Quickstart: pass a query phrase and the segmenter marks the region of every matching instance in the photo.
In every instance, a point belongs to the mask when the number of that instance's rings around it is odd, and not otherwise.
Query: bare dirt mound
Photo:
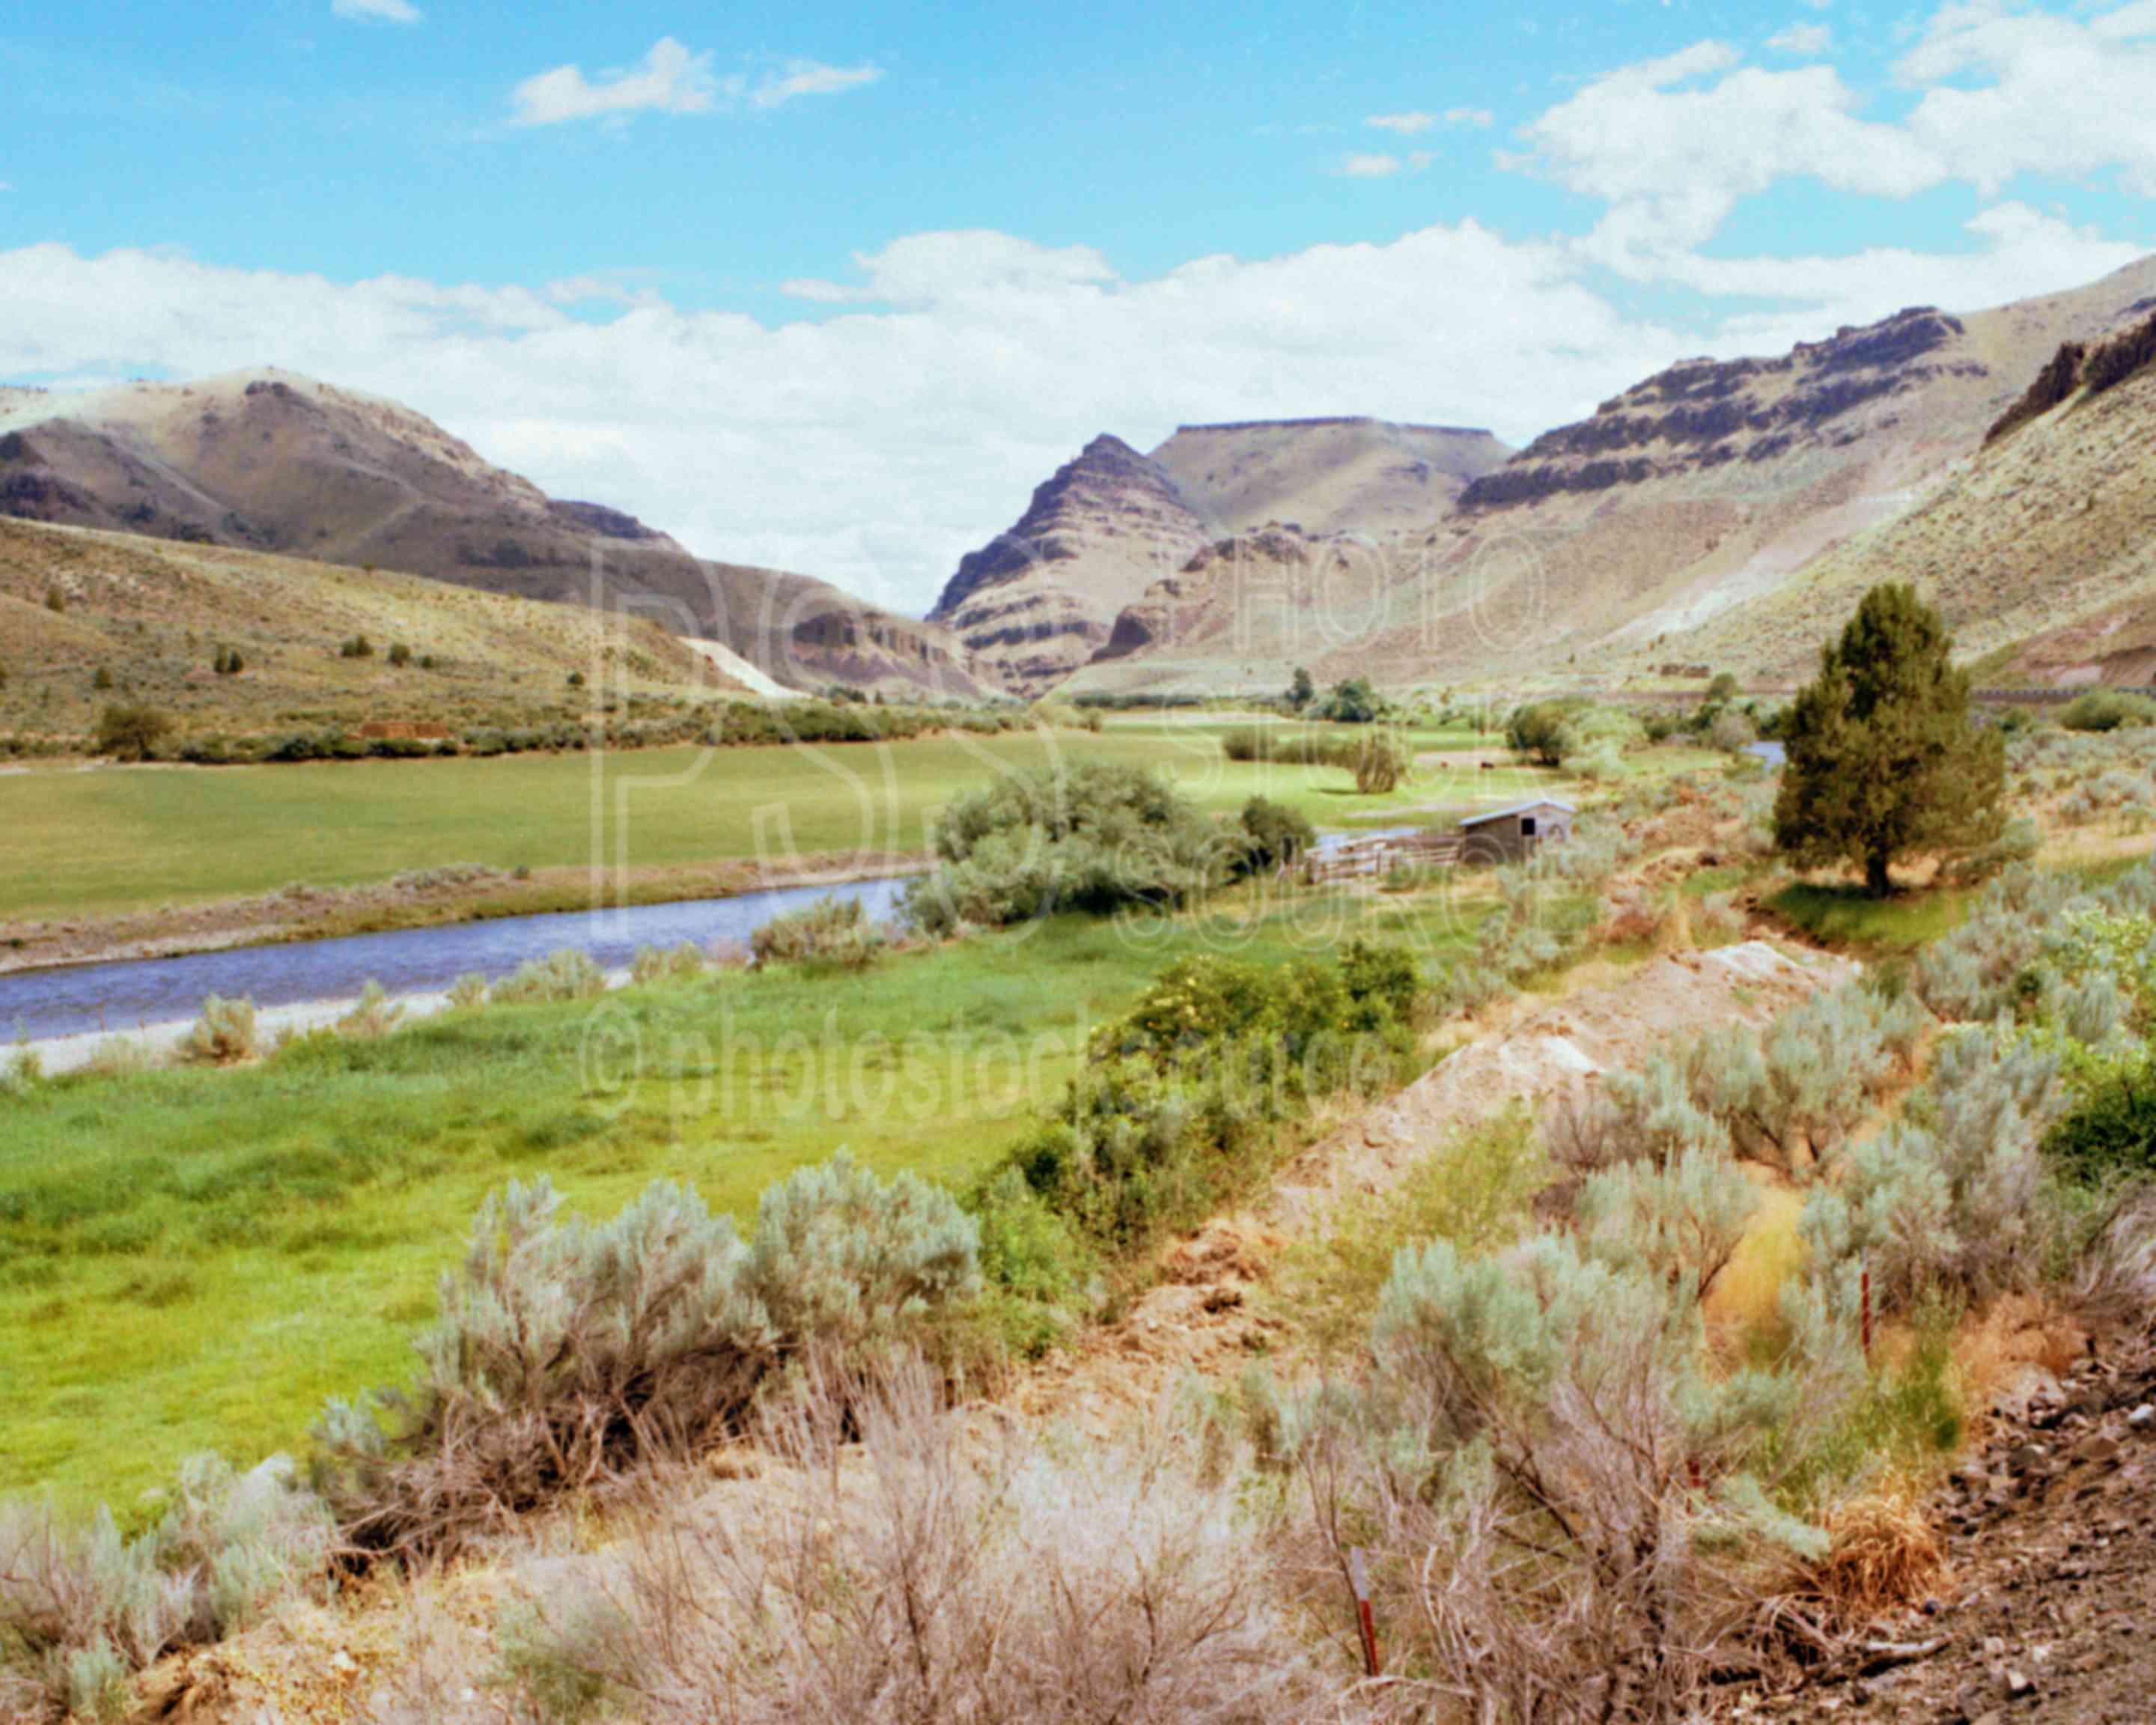
[[[2084,1361],[2060,1380],[2047,1381],[1995,1426],[1984,1450],[1961,1469],[1934,1507],[1934,1522],[1944,1530],[1948,1582],[1940,1598],[1877,1625],[1847,1660],[1793,1698],[1732,1709],[1727,1717],[1783,1720],[1801,1725],[1854,1716],[1938,1725],[2141,1725],[2156,1716],[2156,1334],[2143,1333]]]
[[[1091,1334],[1075,1353],[1034,1374],[1018,1394],[1025,1410],[1102,1431],[1133,1411],[1151,1407],[1184,1375],[1219,1376],[1269,1345],[1279,1327],[1250,1301],[1287,1239],[1322,1228],[1325,1216],[1345,1195],[1389,1190],[1417,1163],[1517,1101],[1539,1106],[1595,1074],[1637,1065],[1671,1037],[1733,1021],[1762,1028],[1793,1004],[1854,978],[1859,968],[1845,960],[1754,941],[1656,959],[1618,983],[1553,1003],[1460,1050],[1423,1077],[1301,1153],[1281,1170],[1267,1193],[1242,1213],[1218,1218],[1163,1251],[1158,1280],[1122,1320]]]

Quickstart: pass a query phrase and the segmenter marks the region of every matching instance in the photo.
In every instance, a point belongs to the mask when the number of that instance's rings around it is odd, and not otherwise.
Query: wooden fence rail
[[[1397,867],[1433,868],[1454,866],[1460,860],[1464,839],[1459,833],[1435,833],[1406,837],[1389,836],[1357,839],[1309,856],[1304,863],[1304,878],[1313,885],[1343,880],[1383,878]]]

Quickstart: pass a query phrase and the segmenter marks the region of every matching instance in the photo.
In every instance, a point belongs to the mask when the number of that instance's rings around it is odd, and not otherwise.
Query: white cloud
[[[1412,232],[1386,244],[1317,246],[1269,259],[1205,256],[1135,281],[1091,246],[1050,247],[993,229],[914,234],[855,256],[852,270],[784,285],[817,314],[779,322],[674,306],[649,276],[598,270],[529,290],[384,277],[358,282],[218,267],[169,254],[123,250],[90,258],[54,244],[0,254],[10,316],[0,323],[0,377],[204,373],[270,361],[405,401],[552,490],[628,507],[705,553],[824,574],[890,605],[925,609],[960,555],[1009,524],[1040,477],[1103,429],[1144,448],[1185,419],[1260,418],[1337,410],[1489,425],[1516,441],[1573,417],[1684,352],[1768,352],[1920,302],[1966,311],[2079,285],[2131,261],[2139,249],[2001,193],[1938,250],[1880,246],[1849,255],[1713,255],[1705,247],[1737,204],[1794,175],[1853,193],[1895,198],[1956,180],[1989,187],[2033,167],[2156,174],[2143,91],[2156,85],[2156,0],[2051,18],[1998,7],[1948,6],[1915,39],[1899,69],[1912,103],[1900,121],[1876,119],[1830,65],[1762,69],[1718,42],[1598,78],[1530,126],[1523,164],[1605,207],[1587,236],[1514,241],[1472,221]],[[588,79],[573,66],[546,74],[531,106],[550,119],[760,106],[868,80],[797,61],[762,76],[722,77],[670,39],[637,69]],[[1611,266],[1707,307],[1678,330],[1618,308],[1589,284]],[[1333,158],[1337,172],[1386,178],[1430,165],[1422,149]],[[1383,127],[1410,140],[1440,122]]]
[[[1596,231],[1600,261],[1631,275],[1652,275],[1661,258],[1690,251],[1710,239],[1738,203],[1791,177],[1813,177],[1840,189],[1888,197],[1905,197],[1936,182],[1940,169],[1933,154],[1899,129],[1859,117],[1859,98],[1829,65],[1773,72],[1744,66],[1735,48],[1707,41],[1671,56],[1609,73],[1540,117],[1527,131],[1532,151],[1522,162],[1613,207]]]
[[[711,70],[711,54],[693,54],[680,42],[668,36],[654,44],[639,68],[602,71],[596,81],[588,79],[580,66],[567,64],[525,80],[512,91],[513,125],[535,126],[597,117],[621,121],[639,111],[691,113],[707,111],[715,107],[721,90]]]
[[[403,24],[418,23],[424,14],[407,0],[331,0],[331,8],[334,16],[348,20],[388,22]]]
[[[1943,254],[1900,248],[1874,248],[1840,256],[1723,259],[1694,256],[1671,264],[1666,279],[1707,295],[1774,302],[1773,311],[1739,312],[1722,322],[1713,344],[1721,353],[1777,352],[1844,324],[1865,324],[1904,306],[1928,303],[1964,312],[2081,286],[2132,263],[2146,254],[2143,246],[2106,239],[2092,228],[2078,227],[2018,202],[1988,207],[1964,225],[1976,244],[1965,251]]]
[[[799,96],[839,93],[875,82],[884,75],[881,68],[870,63],[842,69],[803,59],[789,61],[783,73],[765,78],[748,91],[751,106],[770,109]]]
[[[1925,89],[1907,128],[1942,163],[1942,172],[1993,191],[2020,172],[2077,176],[2118,169],[2130,191],[2146,197],[2156,191],[2156,3],[2141,0],[2085,20],[2044,13],[2010,11],[1988,4],[1948,5],[1933,17],[1922,39],[1896,68],[1902,82]]]
[[[1794,23],[1768,39],[1765,46],[1771,50],[1800,58],[1815,58],[1830,51],[1833,42],[1832,28],[1826,24],[1815,22]]]
[[[838,94],[875,83],[885,74],[874,63],[841,68],[805,59],[789,59],[779,69],[753,79],[741,73],[721,78],[713,73],[711,53],[694,53],[670,36],[656,42],[639,67],[604,71],[593,80],[575,64],[561,66],[525,80],[512,91],[513,124],[521,126],[544,126],[597,117],[619,125],[637,112],[702,113],[743,105],[756,110],[773,110],[799,97]],[[355,3],[402,5],[405,0],[355,0]]]
[[[835,317],[769,326],[737,313],[686,311],[658,301],[574,318],[543,293],[384,278],[357,283],[220,268],[166,254],[121,251],[90,258],[49,244],[0,255],[11,311],[0,326],[0,377],[157,369],[192,376],[270,362],[406,402],[557,495],[594,498],[629,509],[708,554],[824,574],[885,603],[925,610],[963,553],[1009,526],[1040,479],[1103,429],[1147,447],[1185,419],[1283,416],[1336,403],[1383,416],[1493,424],[1516,438],[1578,413],[1698,341],[1621,316],[1578,282],[1561,246],[1512,243],[1472,223],[1415,232],[1385,245],[1321,246],[1270,259],[1200,257],[1152,280],[1125,280],[1089,248],[1050,249],[1001,234],[916,234],[862,259],[855,304]]]
[[[865,280],[856,286],[814,279],[788,281],[782,290],[793,297],[819,303],[870,303],[905,307],[1002,300],[1016,296],[1110,284],[1116,274],[1105,256],[1090,246],[1049,248],[993,230],[954,230],[901,237],[875,254],[857,253],[853,259]]]
[[[1920,94],[1904,121],[1866,119],[1861,100],[1830,65],[1774,71],[1745,65],[1735,48],[1714,41],[1606,74],[1540,117],[1528,130],[1531,151],[1514,160],[1611,206],[1593,241],[1600,262],[1646,279],[1710,239],[1737,203],[1788,177],[1812,178],[1840,192],[1898,198],[1955,181],[1996,196],[2016,174],[2085,175],[2118,172],[2129,192],[2156,196],[2156,3],[2143,0],[2079,18],[2011,7],[1989,0],[1956,1],[1935,13],[1895,69],[1899,83]],[[1795,25],[1770,44],[1810,52],[1825,26]]]
[[[1441,114],[1417,110],[1368,116],[1364,123],[1370,127],[1390,131],[1403,136],[1414,136],[1442,125],[1450,127],[1468,126],[1486,128],[1494,124],[1495,116],[1486,109],[1454,106]]]
[[[663,304],[663,298],[651,287],[637,285],[619,274],[598,274],[563,278],[547,285],[544,296],[552,304],[562,306],[578,306],[601,304],[629,306]]]

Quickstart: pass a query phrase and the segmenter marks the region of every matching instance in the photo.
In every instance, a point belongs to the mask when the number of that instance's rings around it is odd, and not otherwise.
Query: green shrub
[[[489,991],[486,978],[478,973],[469,973],[458,976],[448,991],[448,1004],[452,1010],[471,1011],[483,1007],[488,1003]]]
[[[2091,689],[2076,696],[2059,711],[2058,722],[2067,730],[2083,732],[2107,732],[2126,726],[2137,726],[2156,723],[2156,701],[2117,689]]]
[[[2067,1175],[2091,1183],[2115,1178],[2156,1174],[2156,1068],[2145,1055],[2125,1068],[2106,1077],[2050,1130],[2042,1144],[2046,1155]]]
[[[1383,715],[1385,706],[1367,678],[1356,677],[1337,683],[1306,710],[1308,716],[1324,721],[1350,724],[1375,723]]]
[[[1757,740],[1758,732],[1750,717],[1740,710],[1732,707],[1725,707],[1716,712],[1708,726],[1707,739],[1711,747],[1724,753],[1734,755],[1741,752]]]
[[[1843,1179],[1814,1189],[1800,1224],[1817,1276],[1848,1278],[1860,1263],[1870,1268],[1882,1309],[1906,1309],[1927,1291],[1941,1291],[1969,1300],[1986,1297],[2032,1281],[2053,1245],[2061,1218],[2037,1147],[2067,1101],[2057,1060],[2007,1029],[1990,1026],[1950,1036],[1941,1045],[1928,1080],[1886,1133],[1845,1153]]]
[[[1411,955],[1357,943],[1338,966],[1312,959],[1270,968],[1209,955],[1178,961],[1118,1019],[1096,1032],[1086,1065],[1048,1117],[1009,1156],[1030,1189],[1084,1235],[1114,1252],[1134,1249],[1162,1226],[1192,1219],[1260,1169],[1285,1125],[1301,1117],[1317,1099],[1345,1091],[1372,1095],[1400,1081],[1413,1057],[1409,1019],[1418,1010],[1421,978]]]
[[[1357,748],[1357,739],[1278,724],[1262,724],[1240,727],[1224,733],[1220,741],[1227,758],[1239,762],[1285,762],[1307,765],[1342,766],[1352,764]]]
[[[1065,910],[1103,915],[1132,907],[1173,908],[1226,880],[1240,845],[1205,818],[1164,778],[1139,768],[1086,761],[1072,768],[1016,774],[952,804],[936,836],[938,868],[910,886],[904,901],[906,918],[927,933],[941,936],[966,926],[1007,926]]]
[[[1254,797],[1245,803],[1239,819],[1247,840],[1245,854],[1238,861],[1239,871],[1247,873],[1269,872],[1298,863],[1316,845],[1317,835],[1313,824],[1296,810],[1261,797]]]
[[[856,970],[873,965],[886,944],[883,932],[869,921],[861,901],[825,897],[798,910],[773,919],[752,932],[750,945],[754,961],[757,964],[791,963]]]
[[[1517,1107],[1455,1136],[1438,1153],[1416,1160],[1396,1187],[1379,1193],[1350,1195],[1333,1211],[1324,1235],[1292,1244],[1273,1280],[1276,1300],[1323,1353],[1336,1356],[1359,1348],[1367,1337],[1370,1318],[1399,1252],[1444,1239],[1467,1254],[1485,1254],[1515,1240],[1530,1206],[1549,1180],[1549,1167],[1528,1114]]]
[[[1560,767],[1578,746],[1578,737],[1568,721],[1570,715],[1565,706],[1553,701],[1522,705],[1513,711],[1507,719],[1505,732],[1507,747],[1541,765]]]
[[[125,761],[150,760],[173,727],[170,717],[153,708],[139,705],[108,705],[100,714],[93,742],[94,752]]]
[[[37,1088],[44,1081],[45,1070],[43,1057],[34,1047],[25,1045],[11,1050],[4,1065],[0,1067],[0,1092],[25,1095]]]
[[[1355,752],[1351,768],[1357,789],[1361,794],[1388,794],[1396,789],[1410,771],[1414,757],[1406,744],[1373,732],[1363,737]]]
[[[585,1722],[617,1716],[629,1696],[606,1675],[634,1633],[628,1610],[600,1586],[563,1584],[552,1589],[543,1600],[515,1597],[504,1602],[495,1615],[495,1642],[501,1664],[501,1681],[527,1705],[532,1725],[585,1725]]]

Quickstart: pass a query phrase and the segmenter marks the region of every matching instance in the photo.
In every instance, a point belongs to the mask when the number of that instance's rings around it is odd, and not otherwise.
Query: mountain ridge
[[[17,389],[0,394],[0,515],[400,572],[518,597],[613,608],[658,619],[682,634],[718,640],[783,682],[798,687],[838,680],[901,691],[942,691],[970,697],[980,695],[955,644],[932,626],[870,606],[812,577],[696,557],[666,533],[606,504],[552,498],[410,408],[270,367],[174,384],[141,382],[74,394]]]

